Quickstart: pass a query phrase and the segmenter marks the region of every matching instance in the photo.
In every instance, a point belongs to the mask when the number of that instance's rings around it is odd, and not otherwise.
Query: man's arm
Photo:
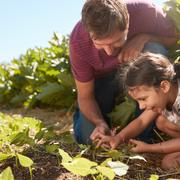
[[[148,42],[157,42],[162,44],[167,47],[171,47],[172,45],[176,44],[176,43],[179,38],[179,37],[175,35],[170,37],[166,36],[160,36],[154,35],[143,33],[139,35],[137,35],[141,37],[143,45],[144,44],[146,44]]]
[[[160,36],[143,33],[137,35],[128,41],[127,41],[118,57],[119,62],[122,63],[138,57],[142,51],[146,43],[151,42],[156,42],[160,43],[165,46],[167,47],[171,47],[172,45],[176,44],[176,43],[179,38],[176,36],[169,37],[165,36]]]
[[[78,103],[81,111],[89,121],[96,125],[103,123],[104,123],[104,121],[100,110],[94,96],[94,80],[93,80],[83,83],[77,80],[75,80],[78,94]]]
[[[105,134],[110,133],[110,130],[104,119],[102,115],[99,107],[96,101],[94,94],[94,80],[89,81],[84,83],[77,80],[75,80],[76,85],[78,94],[78,103],[81,111],[86,118],[93,123],[96,127],[92,133],[90,138],[94,141],[95,140],[98,138],[99,134]]]

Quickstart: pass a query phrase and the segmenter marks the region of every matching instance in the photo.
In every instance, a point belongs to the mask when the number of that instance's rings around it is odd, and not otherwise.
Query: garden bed
[[[54,130],[57,136],[53,140],[53,144],[58,144],[59,148],[63,149],[66,152],[73,157],[79,154],[83,150],[73,140],[71,133],[68,132],[72,127],[72,114],[67,114],[63,111],[54,110],[50,109],[37,109],[30,110],[19,109],[7,110],[1,110],[1,112],[11,115],[16,114],[23,116],[36,118],[42,120],[46,126],[54,126]],[[67,171],[61,164],[61,158],[54,153],[48,153],[43,144],[37,144],[34,148],[29,147],[25,149],[24,154],[32,159],[34,163],[33,166],[33,180],[45,180],[43,179],[51,180],[76,179],[80,180],[85,178],[73,174]],[[131,180],[138,179],[149,179],[152,174],[157,174],[160,179],[167,179],[169,178],[180,179],[180,168],[173,172],[171,171],[167,172],[160,169],[160,162],[163,155],[157,154],[142,154],[146,161],[139,159],[130,160],[130,159],[126,157],[133,155],[129,153],[127,145],[123,145],[118,150],[124,152],[120,160],[129,166],[128,173],[124,176],[120,177],[116,175],[115,179],[127,179]],[[14,175],[15,179],[20,180],[26,180],[30,179],[30,174],[28,168],[26,168],[19,166],[15,163],[15,158],[10,158],[0,164],[0,171],[3,171],[6,167],[10,166]],[[103,156],[102,150],[98,150],[95,154],[93,150],[89,150],[82,156],[99,164],[107,158],[107,154]],[[84,179],[92,179],[91,175]]]

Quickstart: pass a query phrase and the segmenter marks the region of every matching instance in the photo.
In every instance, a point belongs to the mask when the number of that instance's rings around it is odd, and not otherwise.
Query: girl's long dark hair
[[[173,83],[173,82],[177,82],[177,79],[180,78],[180,63],[177,63],[173,65],[167,58],[159,54],[147,53],[143,53],[145,54],[142,54],[136,59],[128,64],[124,76],[124,82],[126,87],[131,87],[143,85],[158,87],[159,87],[160,84],[162,80],[167,80]]]
[[[180,77],[180,61],[179,61],[175,63],[174,62],[174,67],[175,75],[174,79],[179,79]]]

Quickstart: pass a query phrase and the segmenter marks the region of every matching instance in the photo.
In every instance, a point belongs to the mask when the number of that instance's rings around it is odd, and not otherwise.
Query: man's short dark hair
[[[128,22],[128,12],[127,7],[123,0],[86,0],[82,10],[82,21],[87,31],[91,34],[94,39],[98,39],[105,38],[111,35],[117,30],[123,31],[127,28]]]

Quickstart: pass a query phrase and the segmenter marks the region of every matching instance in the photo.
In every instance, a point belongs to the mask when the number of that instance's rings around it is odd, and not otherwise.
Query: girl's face
[[[162,112],[166,107],[168,101],[167,96],[167,91],[160,86],[159,88],[151,87],[144,85],[140,86],[138,86],[129,88],[129,92],[130,96],[136,100],[139,104],[139,108],[142,109],[151,110],[160,114],[162,113]]]

